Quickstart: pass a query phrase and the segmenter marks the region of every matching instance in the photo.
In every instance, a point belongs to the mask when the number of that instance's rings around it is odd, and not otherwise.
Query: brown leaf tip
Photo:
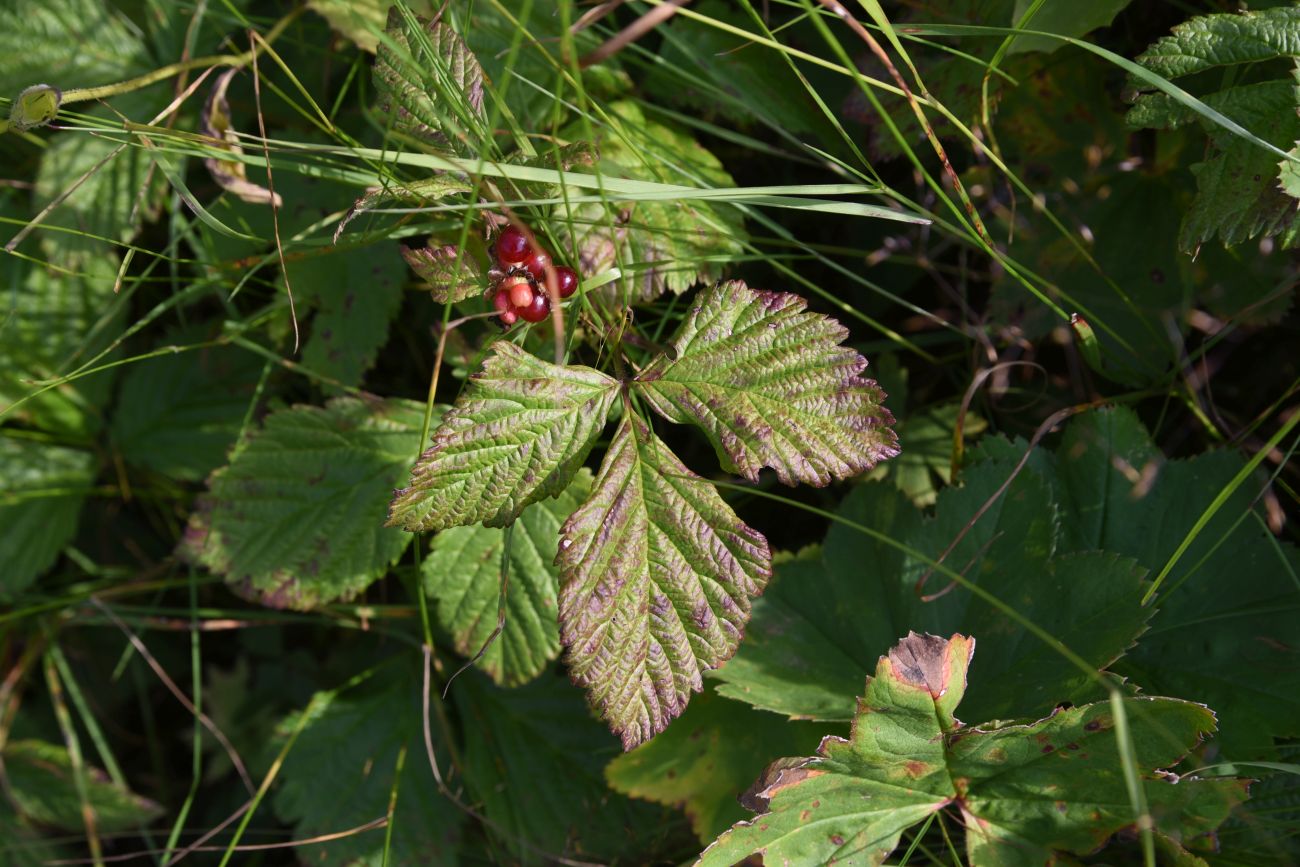
[[[934,635],[909,632],[908,636],[900,641],[888,654],[888,658],[899,680],[914,686],[926,688],[935,700],[943,695],[951,678],[951,668],[952,658],[950,649],[957,640],[966,641],[964,637],[955,634],[950,640]]]

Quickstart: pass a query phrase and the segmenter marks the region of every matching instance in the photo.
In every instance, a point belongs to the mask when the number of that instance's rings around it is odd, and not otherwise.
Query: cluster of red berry
[[[502,323],[508,326],[513,324],[520,318],[532,323],[542,322],[550,314],[551,302],[546,285],[548,270],[553,276],[559,299],[567,298],[574,294],[578,285],[578,276],[574,270],[565,266],[553,266],[550,254],[540,247],[534,247],[523,230],[510,224],[500,232],[495,243],[495,258],[503,277],[496,285],[493,303]]]

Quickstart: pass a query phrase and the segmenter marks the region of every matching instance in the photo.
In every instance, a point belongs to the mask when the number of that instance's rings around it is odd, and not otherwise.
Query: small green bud
[[[19,132],[43,126],[51,122],[56,116],[62,100],[62,91],[55,87],[45,84],[37,84],[24,89],[12,103],[9,119],[10,126]]]

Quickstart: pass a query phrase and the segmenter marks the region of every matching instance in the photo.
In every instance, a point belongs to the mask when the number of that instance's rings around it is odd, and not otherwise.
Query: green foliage
[[[438,622],[452,637],[457,651],[468,658],[487,648],[476,664],[499,684],[515,686],[536,678],[559,653],[560,641],[557,619],[558,569],[555,565],[561,524],[587,497],[591,487],[591,473],[584,468],[557,498],[540,500],[524,509],[513,524],[507,550],[504,530],[481,526],[452,527],[434,536],[428,558],[422,564],[425,592],[436,601]],[[505,594],[505,623],[499,640],[487,643],[497,624],[499,600]],[[508,556],[508,586],[502,590],[502,555]]]
[[[6,743],[2,753],[7,798],[19,816],[36,824],[73,832],[84,829],[85,815],[74,768],[66,748],[38,740],[17,740]],[[129,829],[148,824],[162,812],[158,804],[119,787],[109,781],[99,769],[81,768],[86,777],[86,801],[97,828],[104,832]]]
[[[1045,0],[1025,27],[1029,29],[1071,37],[1081,37],[1098,28],[1110,25],[1116,16],[1130,4],[1131,0],[1102,0],[1082,5],[1066,0]],[[1051,52],[1063,46],[1063,41],[1041,36],[1026,35],[1014,38],[1008,50],[1009,54],[1036,51]],[[1016,0],[1012,21],[1018,23],[1033,4],[1033,0]]]
[[[0,436],[0,464],[4,469],[3,488],[0,494],[0,561],[6,565],[0,576],[0,601],[13,602],[37,577],[51,566],[63,548],[75,534],[82,505],[94,480],[96,470],[93,456],[84,451],[54,446],[38,441]]]
[[[745,705],[716,697],[712,691],[707,690],[693,701],[681,717],[661,735],[608,763],[605,773],[612,788],[633,796],[684,808],[700,841],[707,843],[746,815],[739,800],[752,781],[762,772],[771,756],[811,752],[826,734],[839,730],[832,727],[785,722],[774,716],[748,709]]]
[[[317,693],[305,709],[281,721],[273,747],[293,744],[280,770],[281,784],[273,800],[276,814],[294,827],[296,837],[307,838],[355,828],[387,815],[393,803],[391,845],[385,841],[385,830],[374,829],[344,836],[312,848],[312,860],[315,864],[378,867],[382,865],[454,865],[462,862],[457,850],[465,815],[440,793],[431,774],[422,734],[418,679],[405,667],[391,666],[354,690]]]
[[[831,318],[804,312],[805,302],[795,295],[751,291],[743,283],[729,282],[705,291],[696,301],[672,343],[673,352],[647,368],[639,378],[642,391],[655,410],[677,424],[689,421],[704,429],[726,468],[756,482],[761,467],[772,467],[783,484],[792,485],[799,481],[820,486],[857,474],[898,453],[892,414],[882,406],[885,396],[874,381],[861,376],[868,363],[859,353],[839,345],[848,332]]]
[[[561,367],[543,362],[506,341],[497,341],[482,369],[434,433],[433,444],[421,457],[412,471],[411,486],[395,493],[387,523],[410,530],[430,530],[480,522],[490,526],[506,526],[529,504],[558,494],[569,486],[602,429],[616,393],[617,381],[594,369],[575,366]]]
[[[767,539],[742,522],[709,484],[686,468],[644,423],[625,415],[606,455],[589,499],[560,528],[559,561],[564,579],[560,596],[561,631],[574,681],[590,690],[591,700],[621,739],[626,750],[662,731],[685,707],[691,692],[702,689],[702,670],[718,666],[735,652],[750,606],[749,597],[761,592],[771,572]]]
[[[418,447],[423,414],[421,406],[398,400],[336,398],[323,407],[300,406],[268,415],[261,430],[239,445],[228,464],[210,477],[204,507],[194,516],[184,544],[189,558],[224,577],[235,590],[273,606],[305,609],[356,595],[387,571],[410,542],[406,534],[380,526],[384,503]]]
[[[583,273],[596,274],[617,266],[624,276],[604,293],[617,300],[650,300],[668,292],[680,294],[697,282],[713,282],[722,275],[722,264],[739,253],[746,233],[733,208],[716,207],[703,200],[680,199],[622,202],[615,200],[557,206],[551,219],[560,235],[560,249],[573,250]],[[734,183],[715,156],[682,130],[660,121],[647,118],[635,102],[621,101],[609,105],[604,127],[578,122],[565,132],[568,139],[594,135],[600,158],[593,170],[601,176],[615,178],[637,178],[695,187],[730,187]]]
[[[1064,710],[1032,724],[967,728],[953,715],[967,691],[966,676],[976,642],[956,634],[949,640],[911,633],[881,660],[860,701],[849,739],[827,738],[812,759],[779,759],[760,778],[747,802],[759,816],[734,826],[703,853],[699,865],[731,865],[754,853],[792,863],[826,863],[841,859],[880,865],[896,847],[902,832],[949,805],[960,811],[966,829],[967,856],[973,866],[1053,862],[1059,851],[1088,854],[1133,821],[1116,729],[1115,705],[1105,702]],[[1203,707],[1171,698],[1125,699],[1124,709],[1144,793],[1162,833],[1185,840],[1213,831],[1245,794],[1239,782],[1170,778],[1162,774],[1214,727],[1214,716]]]
[[[128,78],[145,63],[143,47],[125,17],[115,7],[92,0],[51,0],[37,5],[8,3],[0,11],[0,56],[5,60],[0,66],[0,96],[13,97],[26,87],[44,82],[64,90]]]
[[[1292,247],[1298,243],[1294,200],[1279,185],[1279,169],[1276,155],[1217,126],[1206,123],[1210,144],[1210,157],[1192,167],[1199,192],[1184,218],[1179,241],[1183,250],[1190,252],[1216,237],[1229,247],[1259,237],[1278,236],[1281,246]],[[1171,79],[1220,68],[1300,56],[1296,48],[1300,33],[1300,10],[1291,6],[1252,12],[1198,16],[1175,28],[1172,34],[1154,43],[1137,59],[1146,69]],[[1202,98],[1207,105],[1286,151],[1300,138],[1295,81],[1290,77],[1233,84]],[[1163,92],[1139,94],[1127,120],[1134,126],[1172,129],[1198,118],[1184,105]]]

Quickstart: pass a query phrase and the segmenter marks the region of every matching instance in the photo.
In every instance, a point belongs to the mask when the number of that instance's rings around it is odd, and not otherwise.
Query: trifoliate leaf
[[[826,738],[814,758],[776,760],[754,786],[746,804],[759,815],[734,826],[704,852],[698,863],[707,867],[727,867],[757,853],[768,863],[823,864],[836,862],[878,865],[896,848],[901,833],[939,810],[951,810],[966,833],[967,854],[973,867],[1057,863],[1059,851],[1088,854],[1135,820],[1120,756],[1113,707],[1108,701],[1061,711],[1035,723],[982,730],[966,727],[953,716],[967,689],[966,676],[976,642],[957,634],[949,639],[911,633],[882,658],[859,704],[850,739]],[[1163,774],[1214,727],[1214,715],[1202,706],[1173,699],[1126,699],[1128,730],[1148,804],[1159,827],[1186,837],[1211,832],[1245,794],[1238,781],[1179,779]]]
[[[691,309],[672,343],[674,354],[657,359],[638,378],[637,387],[656,410],[674,423],[692,422],[703,429],[716,448],[725,468],[756,482],[762,467],[772,467],[782,483],[792,485],[799,481],[821,486],[853,476],[898,453],[892,414],[882,406],[885,395],[874,381],[860,376],[868,361],[855,351],[840,345],[848,331],[824,315],[806,313],[804,300],[792,294],[753,291],[737,280],[704,291]]]
[[[773,756],[811,752],[825,735],[837,730],[827,726],[791,722],[755,710],[737,702],[724,700],[708,689],[696,697],[678,720],[659,736],[610,762],[604,772],[612,788],[633,796],[683,808],[701,842],[707,843],[746,815],[738,800]]]
[[[1183,695],[1213,704],[1223,725],[1216,742],[1226,756],[1237,759],[1270,758],[1274,753],[1273,739],[1300,736],[1300,652],[1295,643],[1295,611],[1300,608],[1300,592],[1293,577],[1300,572],[1300,553],[1291,545],[1272,538],[1265,525],[1251,513],[1260,482],[1251,480],[1238,489],[1197,537],[1161,586],[1149,632],[1116,668],[1150,691]],[[1166,461],[1134,413],[1121,407],[1084,415],[1069,426],[1055,459],[1058,496],[1074,518],[1063,523],[1065,547],[1077,550],[1104,549],[1132,557],[1154,573],[1162,569],[1200,516],[1240,470],[1244,460],[1231,452],[1211,452],[1186,461]]]
[[[561,650],[557,620],[558,568],[555,564],[561,523],[587,498],[591,485],[591,473],[584,468],[579,471],[571,485],[555,499],[544,499],[525,508],[511,530],[505,625],[502,632],[475,664],[500,684],[517,685],[535,678]],[[456,652],[471,658],[477,654],[496,627],[501,589],[501,564],[505,531],[497,528],[476,526],[447,528],[433,538],[429,555],[421,566],[426,593],[436,601],[437,621],[453,638]]]
[[[473,186],[458,178],[443,174],[417,181],[405,182],[394,182],[390,185],[369,190],[355,201],[335,228],[333,240],[336,244],[345,227],[358,215],[374,208],[394,202],[404,202],[418,204],[434,201],[453,195],[470,191]]]
[[[0,562],[5,566],[0,572],[0,602],[12,603],[38,576],[51,566],[63,548],[76,532],[80,510],[94,480],[95,460],[90,453],[31,440],[0,436],[0,466],[4,469],[0,483]]]
[[[589,690],[589,700],[629,749],[663,730],[685,707],[692,692],[702,689],[702,671],[719,666],[734,654],[750,610],[750,597],[761,592],[772,570],[767,539],[741,521],[711,485],[685,467],[641,420],[627,413],[610,445],[589,498],[562,527],[558,561],[561,567],[560,626],[571,677]]]
[[[5,774],[5,794],[20,814],[35,823],[70,832],[85,831],[85,821],[73,766],[65,747],[37,740],[8,741],[1,755]],[[95,827],[102,832],[132,829],[148,823],[162,813],[160,805],[115,785],[98,769],[85,767],[87,800],[94,815]]]
[[[699,199],[628,201],[610,201],[557,205],[551,219],[562,239],[558,249],[576,251],[579,271],[592,276],[617,266],[623,277],[601,291],[618,302],[650,300],[669,291],[680,294],[698,282],[712,282],[720,278],[726,262],[740,254],[745,231],[740,217],[731,207],[716,207]],[[609,177],[640,179],[698,187],[726,187],[735,184],[715,156],[682,130],[645,118],[637,104],[620,100],[609,107],[610,128],[599,130],[595,145],[601,154],[593,172]],[[585,124],[576,124],[564,133],[570,139],[580,139],[588,131]],[[574,195],[589,194],[587,190],[574,190]]]
[[[212,144],[236,157],[244,154],[238,134],[233,128],[229,104],[226,93],[231,80],[241,69],[232,66],[216,76],[200,119],[200,131],[205,135],[220,141],[220,145]],[[204,163],[214,181],[222,188],[246,202],[257,204],[272,204],[276,207],[282,206],[283,202],[279,194],[248,179],[245,163],[238,159],[223,159],[215,157],[206,157]]]
[[[557,495],[569,486],[602,429],[618,388],[617,381],[595,369],[579,366],[557,366],[538,359],[505,340],[495,342],[481,372],[471,375],[469,385],[433,435],[433,444],[413,467],[410,486],[394,493],[387,524],[418,532],[481,522],[496,528],[511,523],[528,504]]]
[[[434,299],[439,303],[451,303],[461,301],[483,292],[486,285],[486,279],[477,260],[470,254],[463,255],[452,244],[438,247],[401,248],[402,257],[418,276],[428,284]]]
[[[298,839],[327,835],[332,839],[311,846],[310,863],[324,867],[380,867],[384,865],[426,865],[433,867],[462,863],[457,852],[465,814],[439,793],[432,774],[422,733],[421,684],[417,671],[392,662],[369,682],[346,692],[317,692],[304,710],[281,721],[273,748],[277,751],[300,728],[280,771],[273,808],[280,819],[292,825]],[[360,833],[336,834],[387,816],[391,802],[394,806],[390,844],[383,829],[373,829]],[[446,748],[435,725],[432,735],[433,755],[445,762]]]
[[[1050,646],[1012,623],[1002,609],[960,586],[919,558],[939,558],[1011,473],[1015,460],[1001,460],[965,471],[962,487],[942,490],[930,520],[886,484],[860,485],[844,502],[838,514],[848,523],[834,525],[820,554],[780,564],[774,584],[756,605],[747,638],[735,658],[716,673],[723,695],[797,718],[842,720],[851,718],[858,683],[898,634],[916,627],[934,632],[968,631],[980,634],[983,664],[976,673],[968,708],[979,719],[1042,715],[1061,702],[1081,703],[1098,697],[1097,683]],[[1132,644],[1153,612],[1140,604],[1144,570],[1127,558],[1100,553],[1057,555],[1059,527],[1050,487],[1028,468],[946,557],[945,564],[1047,632],[1099,670],[1108,666]],[[865,526],[901,544],[903,551],[859,530]]]
[[[463,751],[464,781],[491,824],[486,830],[512,853],[508,863],[556,864],[565,856],[589,863],[621,863],[632,852],[637,863],[666,863],[691,845],[685,822],[663,807],[633,800],[609,790],[601,774],[606,762],[620,754],[619,742],[592,717],[579,692],[562,675],[553,672],[515,690],[495,688],[484,678],[466,675],[451,688],[465,737]]]
[[[461,151],[471,151],[485,135],[483,111],[483,72],[477,60],[460,36],[447,24],[435,19],[431,21],[393,6],[389,11],[384,40],[379,45],[374,71],[374,84],[379,97],[378,111],[394,130]]]
[[[215,346],[155,357],[131,364],[125,373],[110,427],[113,442],[128,463],[187,481],[199,481],[225,462],[229,448],[234,444],[254,399],[256,388],[265,362],[253,354],[233,346]],[[205,331],[196,328],[169,335],[166,345],[176,346],[202,341]]]
[[[409,535],[381,526],[384,504],[418,446],[424,411],[422,405],[396,400],[338,398],[321,407],[300,406],[270,414],[261,429],[238,448],[229,464],[209,479],[209,490],[184,542],[186,553],[243,592],[271,606],[305,609],[358,594],[387,571],[409,543]]]

